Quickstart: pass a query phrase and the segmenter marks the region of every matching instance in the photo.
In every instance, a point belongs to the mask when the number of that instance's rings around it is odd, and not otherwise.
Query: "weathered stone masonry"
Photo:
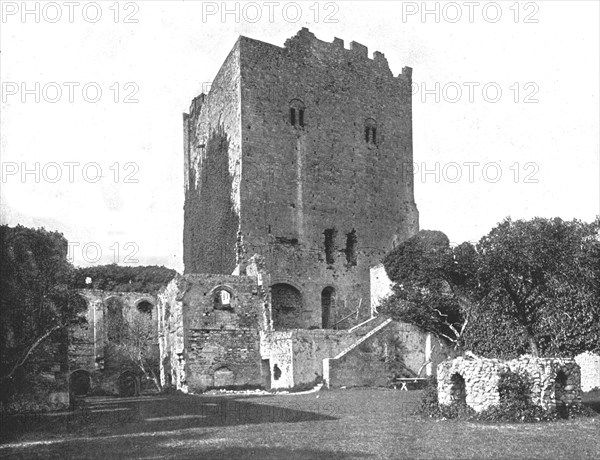
[[[242,275],[247,256],[263,254],[274,288],[273,303],[277,311],[278,295],[297,298],[282,322],[275,318],[276,328],[330,327],[360,306],[358,323],[370,316],[369,270],[393,245],[418,231],[418,215],[414,201],[412,177],[403,175],[403,164],[412,163],[411,68],[394,77],[382,52],[369,59],[367,48],[353,41],[347,50],[340,38],[329,44],[317,39],[306,28],[288,40],[283,48],[244,37],[238,40],[214,81],[209,94],[196,97],[184,119],[186,192],[184,234],[184,260],[186,273],[232,273],[238,264]]]
[[[442,362],[437,367],[438,389],[438,397],[440,404],[448,405],[461,400],[478,412],[491,406],[499,404],[500,400],[498,385],[501,372],[509,370],[524,376],[531,384],[531,402],[546,409],[565,404],[579,404],[581,400],[580,377],[580,368],[573,359],[559,358],[537,358],[526,355],[514,360],[508,361],[481,358],[473,359],[460,357],[455,359]]]
[[[376,51],[371,59],[365,46],[352,41],[348,50],[337,37],[331,44],[317,39],[305,28],[281,47],[240,36],[217,75],[208,94],[196,96],[184,118],[185,203],[184,208],[184,273],[159,294],[159,337],[161,352],[161,379],[184,390],[196,391],[208,388],[246,385],[282,388],[313,382],[324,376],[323,360],[336,356],[361,339],[377,321],[352,332],[348,330],[374,316],[371,306],[370,267],[379,263],[385,253],[418,230],[418,213],[414,202],[412,176],[403,175],[407,163],[412,164],[411,68],[394,77],[383,54]],[[360,367],[367,355],[351,361]],[[383,360],[374,366],[380,374]]]
[[[161,378],[164,383],[169,383],[186,391],[203,391],[210,387],[249,386],[264,386],[268,371],[261,368],[260,344],[259,331],[267,328],[270,321],[264,307],[267,295],[258,276],[243,276],[208,274],[188,274],[173,280],[159,295],[159,340],[161,352]]]
[[[110,316],[113,303],[124,309],[118,313],[130,319],[134,316],[139,316],[153,325],[157,325],[156,296],[150,294],[137,292],[117,292],[86,289],[80,291],[80,295],[86,300],[88,307],[85,313],[85,323],[70,329],[69,336],[68,358],[70,373],[70,384],[71,392],[84,394],[99,389],[111,393],[120,393],[124,392],[123,381],[130,380],[132,391],[139,391],[142,380],[140,372],[133,363],[116,353],[111,346]],[[157,360],[159,352],[157,343],[153,341],[154,352]],[[118,321],[118,317],[112,320]]]

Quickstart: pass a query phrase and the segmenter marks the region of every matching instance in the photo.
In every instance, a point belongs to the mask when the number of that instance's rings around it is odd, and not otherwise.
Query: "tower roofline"
[[[324,48],[329,47],[333,52],[341,50],[347,52],[349,56],[362,58],[367,61],[371,61],[385,67],[391,72],[389,65],[384,53],[375,50],[370,58],[368,52],[368,47],[356,41],[351,41],[348,48],[345,47],[345,43],[343,39],[336,37],[330,42],[318,39],[308,28],[303,27],[293,36],[286,40],[283,47],[267,42],[249,37],[241,34],[236,41],[236,46],[241,40],[246,40],[258,43],[282,50],[287,49],[292,49],[295,43],[302,42],[319,46]],[[404,66],[402,72],[397,76],[410,79],[412,75],[412,67]]]

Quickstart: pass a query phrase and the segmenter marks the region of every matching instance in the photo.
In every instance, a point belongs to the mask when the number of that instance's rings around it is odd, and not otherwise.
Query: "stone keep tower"
[[[370,315],[370,269],[397,243],[418,232],[418,213],[414,200],[412,176],[404,174],[412,161],[411,68],[406,67],[395,78],[383,54],[376,51],[371,59],[365,46],[352,41],[348,50],[337,37],[331,44],[317,39],[304,27],[282,47],[240,36],[215,78],[209,92],[196,97],[184,119],[185,204],[184,209],[184,264],[186,273],[244,274],[247,258],[260,253],[270,274],[274,329],[307,328],[331,328],[348,316],[338,327],[349,327]]]

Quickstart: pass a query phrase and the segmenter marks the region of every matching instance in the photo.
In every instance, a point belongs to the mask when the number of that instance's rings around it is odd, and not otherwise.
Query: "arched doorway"
[[[564,408],[566,401],[566,393],[565,388],[567,385],[568,378],[563,370],[559,370],[556,375],[555,380],[554,386],[555,394],[555,403],[558,410],[562,410]]]
[[[84,370],[77,370],[72,372],[70,376],[70,390],[74,395],[79,396],[84,396],[88,394],[91,388],[91,377],[90,373]]]
[[[135,373],[131,371],[124,371],[119,377],[117,382],[118,392],[120,396],[137,396],[139,393],[139,380]]]
[[[278,330],[300,328],[304,327],[301,316],[302,315],[303,303],[302,296],[299,290],[290,284],[282,283],[278,283],[271,286],[271,297],[273,322],[274,328]]]
[[[332,319],[332,309],[335,305],[335,289],[329,286],[324,288],[321,295],[322,317],[322,328],[326,329],[331,327],[333,322]]]
[[[466,405],[466,386],[465,381],[462,375],[458,373],[452,375],[450,380],[451,384],[450,392],[451,398],[452,403],[457,403],[462,405]]]

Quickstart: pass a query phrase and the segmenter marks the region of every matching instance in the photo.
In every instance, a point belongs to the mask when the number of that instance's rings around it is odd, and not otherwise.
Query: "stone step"
[[[387,318],[382,322],[378,325],[372,329],[358,340],[338,354],[332,359],[338,359],[342,357],[357,347],[372,336],[392,322],[392,318]]]

